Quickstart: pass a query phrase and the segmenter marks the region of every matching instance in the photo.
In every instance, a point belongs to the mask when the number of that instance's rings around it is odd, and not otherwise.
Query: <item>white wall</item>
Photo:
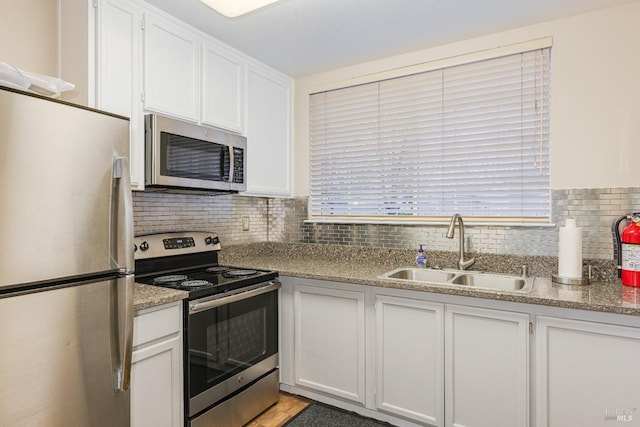
[[[362,80],[362,76],[370,75],[370,80],[377,80],[376,74],[395,69],[549,36],[553,37],[552,58],[551,145],[551,189],[626,187],[640,185],[640,1],[631,4],[531,26],[478,38],[304,77],[296,80],[294,130],[294,196],[304,196],[309,194],[308,171],[308,95],[321,88],[338,87],[351,79]]]
[[[63,93],[61,98],[66,101],[88,106],[94,106],[94,83],[92,77],[95,72],[92,46],[96,43],[93,36],[95,29],[90,23],[95,19],[93,15],[94,11],[87,0],[58,0],[60,11],[60,21],[61,25],[59,57],[60,77],[75,84],[75,90]]]
[[[0,0],[2,3],[0,11],[0,61],[8,62],[25,70],[47,75],[60,77],[75,84],[76,89],[62,94],[61,99],[84,105],[91,105],[92,100],[93,87],[89,77],[94,71],[91,67],[92,62],[89,58],[90,47],[93,43],[93,39],[87,39],[86,34],[93,34],[93,28],[89,28],[89,24],[93,18],[93,8],[89,8],[90,3],[86,0]]]
[[[57,38],[58,27],[57,0],[2,0],[0,16],[0,61],[7,62],[26,70],[47,75],[57,75],[58,36]]]

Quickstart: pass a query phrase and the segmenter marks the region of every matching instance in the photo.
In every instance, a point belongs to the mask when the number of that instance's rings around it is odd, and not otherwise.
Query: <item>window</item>
[[[457,212],[473,221],[524,222],[548,222],[550,214],[549,149],[550,47],[314,94],[310,95],[310,217],[317,220],[430,221],[448,217]]]

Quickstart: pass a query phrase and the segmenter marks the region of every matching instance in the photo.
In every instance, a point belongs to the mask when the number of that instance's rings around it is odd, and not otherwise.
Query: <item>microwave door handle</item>
[[[220,150],[220,157],[219,165],[220,181],[223,182],[228,181],[228,176],[225,180],[225,167],[227,163],[228,153],[227,147],[223,146]]]
[[[229,145],[228,148],[229,169],[228,167],[229,173],[228,182],[231,183],[233,182],[234,174],[234,153],[233,146]]]

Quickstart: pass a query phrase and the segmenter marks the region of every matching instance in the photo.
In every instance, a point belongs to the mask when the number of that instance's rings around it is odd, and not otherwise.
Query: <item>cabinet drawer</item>
[[[134,348],[141,345],[152,342],[167,336],[175,334],[179,334],[181,326],[181,312],[179,304],[162,306],[139,313],[134,320],[134,327],[133,344]]]

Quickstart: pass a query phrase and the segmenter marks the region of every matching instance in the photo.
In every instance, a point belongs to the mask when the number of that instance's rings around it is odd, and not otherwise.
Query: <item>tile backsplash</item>
[[[225,245],[265,241],[295,243],[313,243],[412,249],[420,243],[425,243],[428,251],[457,251],[458,239],[445,239],[446,226],[420,225],[334,224],[307,222],[307,197],[298,197],[289,199],[223,195],[216,196],[146,192],[135,192],[134,197],[135,230],[137,234],[162,231],[191,229],[216,231]],[[566,218],[573,217],[583,229],[583,256],[587,259],[613,259],[611,225],[618,216],[640,209],[640,187],[621,188],[553,190],[552,195],[552,219],[555,226],[467,226],[465,230],[468,251],[493,254],[557,256],[558,225],[563,225]],[[249,222],[249,231],[243,231],[243,219]]]
[[[143,234],[155,232],[187,230],[210,231],[217,232],[223,244],[232,244],[249,243],[269,240],[268,231],[268,199],[257,197],[247,197],[229,194],[212,196],[197,194],[180,194],[156,192],[134,192],[134,228],[136,234]],[[249,230],[243,232],[243,219],[248,222]]]

